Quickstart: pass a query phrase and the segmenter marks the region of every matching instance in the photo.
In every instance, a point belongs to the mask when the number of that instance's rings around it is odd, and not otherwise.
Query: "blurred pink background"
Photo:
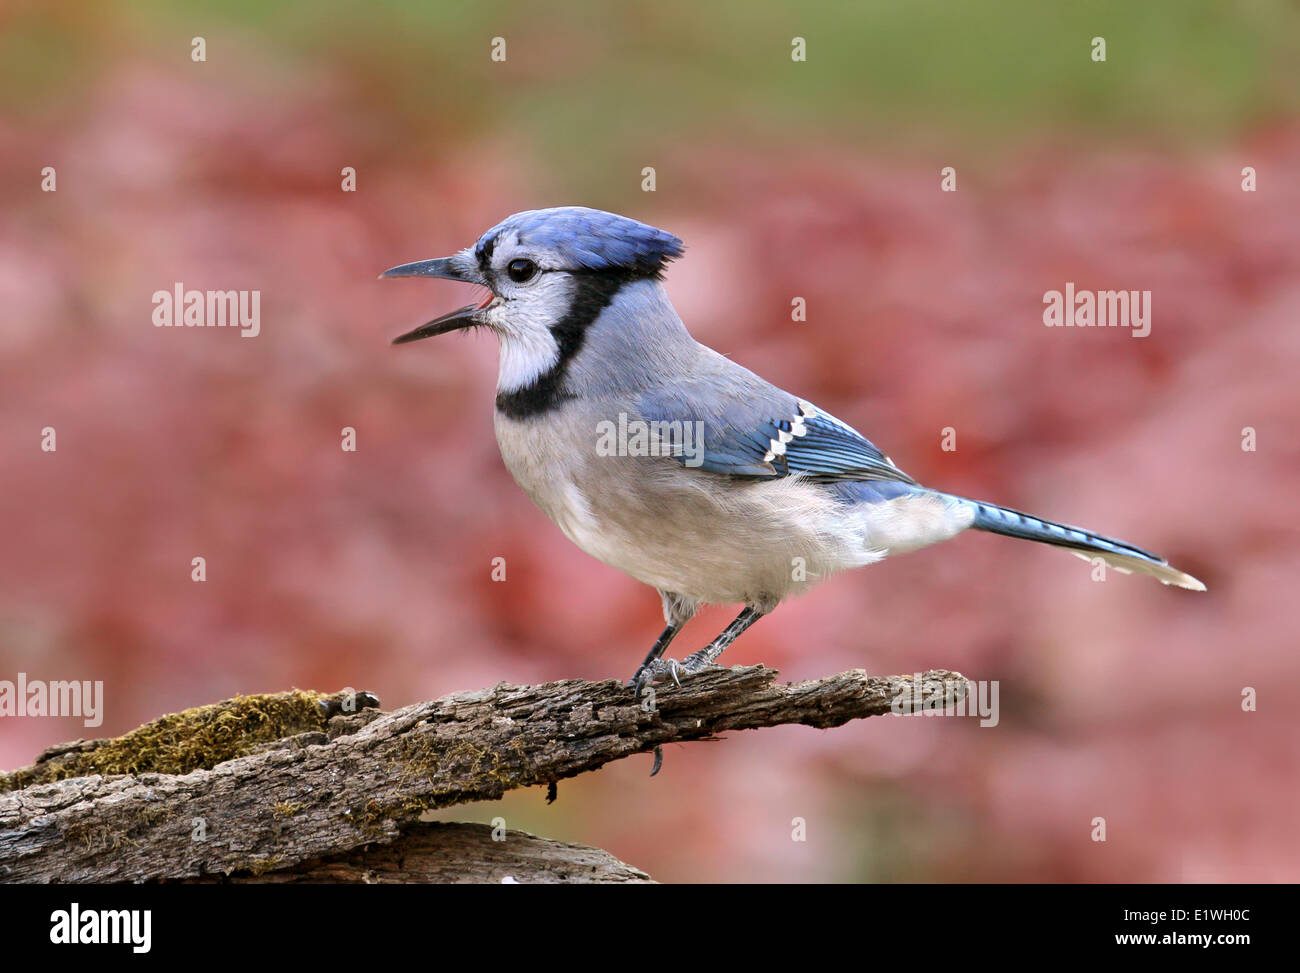
[[[656,594],[582,554],[516,488],[501,465],[491,430],[497,348],[488,335],[391,348],[389,338],[471,298],[455,283],[376,281],[388,265],[453,252],[512,211],[571,202],[614,209],[678,233],[689,246],[666,285],[694,336],[857,426],[921,482],[1097,529],[1157,551],[1208,584],[1204,596],[1121,575],[1097,584],[1084,563],[1045,547],[977,534],[837,578],[764,620],[727,652],[730,664],[766,663],[794,681],[858,666],[882,675],[945,667],[1000,684],[1001,725],[982,730],[974,719],[871,719],[826,732],[793,726],[667,749],[665,771],[651,781],[647,755],[561,785],[553,807],[538,789],[443,813],[603,847],[664,881],[1294,881],[1298,876],[1296,707],[1300,700],[1293,588],[1300,568],[1295,517],[1297,372],[1300,360],[1300,118],[1265,118],[1225,137],[1175,150],[1126,137],[1085,145],[1056,130],[966,152],[961,142],[798,139],[779,146],[743,128],[656,143],[626,166],[620,191],[561,184],[509,129],[426,116],[409,142],[349,69],[292,72],[250,41],[194,73],[184,49],[170,62],[143,51],[112,57],[79,96],[0,116],[0,527],[0,677],[104,680],[105,723],[89,732],[75,719],[0,719],[0,768],[17,768],[62,739],[118,734],[162,713],[243,693],[352,685],[378,693],[386,708],[504,681],[628,678],[662,626]],[[193,288],[262,290],[262,335],[247,341],[230,329],[154,329],[150,296],[179,280]],[[1064,285],[1151,290],[1153,331],[1045,329],[1041,298]],[[691,623],[677,654],[701,647],[735,612],[725,605]],[[641,164],[657,165],[660,191],[638,193]],[[943,165],[958,167],[958,193],[938,191]],[[43,165],[58,169],[58,192],[38,191]],[[339,191],[343,165],[358,168],[358,192]],[[1242,166],[1257,168],[1259,192],[1241,192]],[[807,298],[807,323],[789,321],[793,296]],[[39,450],[43,426],[57,428],[57,453]],[[357,428],[357,452],[340,450],[341,427]],[[207,582],[189,580],[193,556],[207,558]],[[1242,688],[1258,689],[1258,712],[1242,712]],[[939,449],[944,426],[957,429],[957,451]],[[495,556],[506,557],[508,581],[490,580]],[[1089,840],[1096,816],[1107,819],[1107,842]],[[807,820],[807,842],[791,841],[792,818]],[[1241,450],[1244,426],[1257,429],[1258,451]]]

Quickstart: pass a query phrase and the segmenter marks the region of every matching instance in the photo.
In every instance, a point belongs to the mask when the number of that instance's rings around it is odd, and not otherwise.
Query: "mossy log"
[[[808,682],[776,685],[776,671],[759,666],[710,670],[639,701],[622,683],[570,680],[530,686],[500,685],[383,712],[370,694],[293,692],[242,697],[165,716],[116,739],[69,743],[47,750],[33,766],[0,776],[0,882],[122,882],[193,880],[398,881],[405,866],[412,881],[645,881],[648,876],[596,850],[509,832],[517,841],[497,842],[475,825],[431,830],[419,821],[424,812],[466,802],[497,799],[515,787],[546,786],[664,744],[713,739],[722,732],[786,724],[833,727],[854,719],[887,714],[897,698],[964,698],[968,684],[960,674],[938,670],[915,676],[873,677],[856,669]]]

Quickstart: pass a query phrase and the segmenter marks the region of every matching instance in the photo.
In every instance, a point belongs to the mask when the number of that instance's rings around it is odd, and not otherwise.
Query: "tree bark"
[[[832,727],[931,699],[963,700],[968,689],[964,676],[943,670],[914,676],[874,677],[856,669],[808,682],[776,685],[776,671],[759,666],[709,670],[639,701],[619,682],[570,680],[530,686],[504,684],[381,712],[368,694],[288,694],[241,698],[161,719],[117,740],[69,743],[46,752],[37,764],[0,780],[0,880],[48,882],[163,881],[220,877],[266,881],[500,881],[508,875],[519,881],[646,881],[648,876],[596,850],[510,832],[502,843],[476,825],[431,828],[418,822],[425,811],[471,801],[498,799],[509,789],[554,783],[668,743],[715,739],[721,732],[787,724]],[[73,776],[109,754],[120,762],[125,754],[132,774]],[[183,744],[218,736],[220,763],[189,769],[205,752]],[[270,729],[291,726],[292,734],[268,741]],[[249,740],[242,752],[230,738],[241,733]],[[266,715],[289,713],[279,725]],[[359,699],[362,709],[350,713],[348,703]]]
[[[209,876],[180,880],[185,883],[362,884],[583,884],[650,883],[650,876],[604,851],[579,844],[545,839],[521,831],[503,830],[496,833],[488,825],[472,823],[417,823],[406,828],[402,836],[389,844],[370,844],[338,855],[307,861],[289,868],[260,875]]]

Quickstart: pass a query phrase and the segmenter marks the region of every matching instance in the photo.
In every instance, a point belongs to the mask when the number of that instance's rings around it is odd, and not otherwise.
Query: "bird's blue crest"
[[[612,213],[580,206],[566,206],[520,212],[509,217],[483,235],[476,245],[475,252],[480,260],[489,255],[501,234],[514,230],[521,244],[550,248],[559,253],[569,265],[566,269],[602,271],[607,270],[622,270],[645,275],[660,275],[666,262],[680,256],[684,250],[683,242],[671,234],[635,220]]]

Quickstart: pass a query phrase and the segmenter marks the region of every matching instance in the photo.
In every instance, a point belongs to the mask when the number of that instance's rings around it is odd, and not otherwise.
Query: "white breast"
[[[706,603],[772,603],[803,590],[836,571],[880,560],[884,552],[869,545],[859,514],[832,499],[824,490],[793,478],[761,482],[742,482],[684,468],[671,459],[651,460],[583,454],[582,445],[593,440],[591,416],[552,413],[546,422],[518,422],[498,415],[495,429],[505,463],[520,486],[578,548],[644,583]]]

